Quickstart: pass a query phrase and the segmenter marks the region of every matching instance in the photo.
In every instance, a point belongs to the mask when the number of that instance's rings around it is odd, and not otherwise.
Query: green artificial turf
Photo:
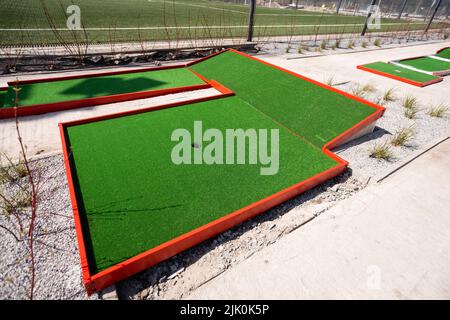
[[[235,96],[205,102],[74,126],[66,129],[74,173],[74,181],[78,196],[78,203],[81,216],[87,219],[88,230],[84,230],[91,258],[91,272],[95,273],[244,207],[337,165],[337,163],[319,150],[260,112],[250,104]],[[261,165],[175,165],[171,160],[171,151],[177,142],[171,142],[171,134],[175,129],[184,128],[192,133],[194,121],[203,121],[203,131],[213,127],[220,130],[241,128],[246,129],[278,129],[280,137],[279,148],[280,157],[278,174],[265,176],[260,174]],[[340,113],[335,113],[335,119],[340,118]],[[343,105],[338,108],[346,109]]]
[[[8,91],[0,91],[0,107],[1,109],[4,105],[7,92]]]
[[[336,93],[272,67],[230,51],[228,51],[194,65],[191,68],[203,76],[217,81],[234,91],[239,97],[257,108],[261,111],[300,135],[313,144],[320,147],[375,112],[374,108]]]
[[[400,67],[396,65],[391,64],[382,62],[376,62],[368,64],[362,66],[364,67],[373,70],[379,71],[405,79],[410,80],[421,83],[425,83],[433,80],[438,79],[438,77],[424,73],[415,71],[410,69]]]
[[[450,48],[447,48],[443,50],[436,54],[438,56],[443,58],[450,59]]]
[[[204,83],[201,79],[185,68],[177,68],[175,69],[169,69],[107,76],[103,76],[59,81],[28,84],[20,86],[19,105],[22,106],[78,100],[83,99],[110,95],[127,93],[150,90],[155,90],[202,84]],[[12,87],[9,87],[5,100],[4,107],[14,107],[15,92]]]
[[[404,60],[399,61],[400,64],[410,66],[415,68],[421,70],[429,72],[435,72],[447,70],[450,70],[450,62],[448,62],[440,60],[427,57],[422,57],[420,58]]]

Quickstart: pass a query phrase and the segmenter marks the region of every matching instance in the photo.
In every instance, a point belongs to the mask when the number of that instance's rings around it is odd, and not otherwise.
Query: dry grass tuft
[[[376,143],[370,150],[370,154],[369,152],[370,157],[377,159],[384,160],[388,161],[392,159],[393,155],[391,148],[387,141],[386,141],[382,143]]]

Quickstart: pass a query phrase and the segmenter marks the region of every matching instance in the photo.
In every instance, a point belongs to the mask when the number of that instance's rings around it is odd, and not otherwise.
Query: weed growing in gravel
[[[415,97],[411,96],[406,96],[402,103],[402,106],[407,109],[413,109],[417,108],[417,99]]]
[[[361,44],[362,48],[367,48],[368,47],[368,43],[366,41],[362,42],[362,46]]]
[[[12,182],[25,177],[29,174],[27,169],[25,165],[22,160],[16,164],[11,161],[4,155],[3,157],[9,162],[7,165],[0,167],[0,184]]]
[[[302,46],[299,46],[297,49],[297,53],[300,54],[302,54]]]
[[[291,47],[289,46],[287,46],[285,50],[285,53],[290,53]]]
[[[362,87],[362,89],[363,91],[369,93],[373,93],[377,90],[376,89],[372,84],[368,83],[366,84]]]
[[[379,159],[389,161],[393,156],[391,149],[391,148],[386,140],[385,142],[380,143],[376,143],[370,150],[370,157],[377,159]]]
[[[383,93],[382,101],[385,102],[391,102],[396,100],[396,98],[394,94],[394,88],[391,88],[387,90]]]
[[[353,49],[354,47],[354,41],[352,40],[350,40],[347,47],[349,49]]]
[[[363,98],[365,97],[366,93],[366,91],[362,89],[364,88],[362,87],[358,85],[358,86],[352,88],[351,90],[352,94],[358,97]]]
[[[414,138],[415,134],[415,133],[412,127],[408,127],[406,128],[402,128],[397,131],[393,136],[391,139],[391,144],[395,146],[403,146]]]
[[[433,107],[431,107],[427,112],[427,114],[432,117],[436,117],[440,118],[446,116],[450,109],[447,105],[441,104],[438,105]]]
[[[407,108],[405,109],[404,114],[406,118],[411,119],[415,119],[417,115],[417,114],[420,110],[417,107],[413,106],[414,107]]]
[[[327,42],[324,40],[323,40],[320,45],[320,49],[323,50],[325,50],[327,45]]]
[[[380,39],[376,38],[378,39],[375,39],[374,44],[375,46],[380,47],[381,47],[381,43],[382,44]]]
[[[341,40],[339,39],[338,38],[335,42],[334,46],[336,47],[334,48],[339,48],[341,43]]]

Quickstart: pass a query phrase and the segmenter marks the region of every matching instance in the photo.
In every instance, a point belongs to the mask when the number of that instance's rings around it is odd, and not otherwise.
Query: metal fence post
[[[364,36],[368,28],[368,23],[370,18],[372,14],[371,10],[370,11],[369,9],[368,13],[363,29],[361,33],[361,36]],[[371,9],[375,6],[375,5],[377,1],[378,0],[372,0],[371,7]]]
[[[441,4],[442,0],[438,0],[438,2],[432,15],[429,21],[425,30],[425,32],[428,32],[429,29],[436,14]]]
[[[404,0],[403,4],[402,5],[401,9],[398,16],[398,19],[400,19],[405,8],[407,4],[407,1],[409,0]]]
[[[247,41],[250,42],[252,41],[253,37],[254,18],[255,6],[255,4],[256,0],[250,0],[250,8],[249,15],[248,28]]]

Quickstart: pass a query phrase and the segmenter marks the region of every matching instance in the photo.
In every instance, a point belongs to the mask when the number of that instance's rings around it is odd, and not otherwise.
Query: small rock
[[[149,295],[149,289],[145,289],[141,291],[140,296],[141,299],[146,299]]]
[[[180,269],[174,273],[170,275],[167,279],[168,280],[170,280],[174,278],[179,275],[179,274],[185,270],[184,266],[183,268]]]
[[[336,192],[339,190],[340,186],[340,185],[337,184],[333,186],[330,188],[331,191]]]

